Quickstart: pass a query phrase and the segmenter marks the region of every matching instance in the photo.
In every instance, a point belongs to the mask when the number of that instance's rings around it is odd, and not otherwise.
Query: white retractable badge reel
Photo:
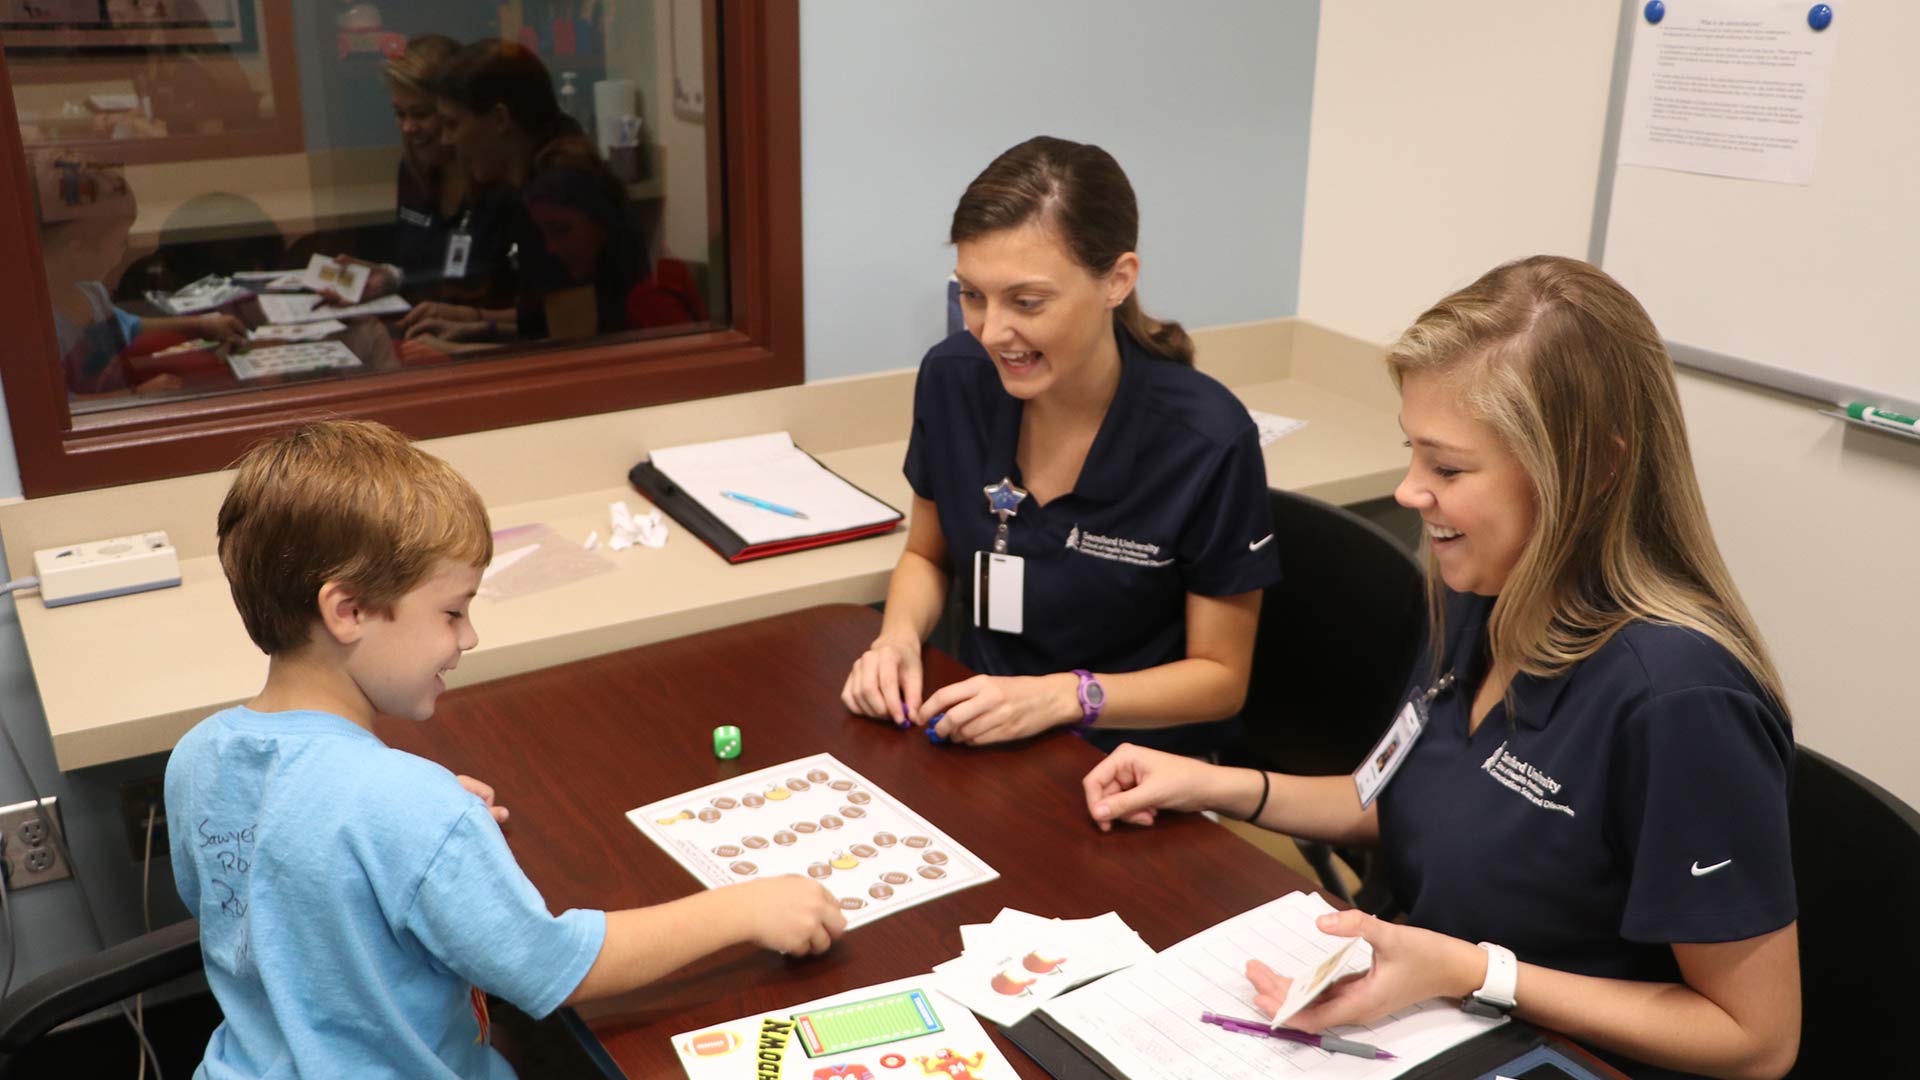
[[[1017,514],[1017,507],[1029,493],[1014,485],[1008,477],[986,486],[982,489],[989,503],[989,512],[999,519],[991,552],[976,552],[974,558],[974,582],[973,625],[995,631],[1014,634],[1023,633],[1024,577],[1024,558],[1007,554],[1009,520]]]
[[[472,211],[468,210],[449,238],[443,270],[443,275],[446,279],[453,280],[464,278],[467,272],[473,240],[470,230]]]
[[[1431,703],[1440,693],[1452,686],[1455,674],[1449,670],[1422,694],[1409,699],[1396,716],[1385,735],[1373,748],[1352,777],[1363,809],[1368,808],[1385,788],[1425,729],[1429,720]]]

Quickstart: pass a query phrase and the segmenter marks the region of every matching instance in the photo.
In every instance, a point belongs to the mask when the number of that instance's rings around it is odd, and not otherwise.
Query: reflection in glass
[[[527,0],[479,5],[460,0],[278,6],[258,0],[178,0],[162,26],[138,3],[71,1],[24,32],[28,9],[0,0],[0,27],[34,181],[36,218],[61,353],[56,359],[74,411],[465,361],[569,344],[687,332],[725,323],[723,210],[710,202],[706,166],[721,135],[701,70],[704,5],[690,0]]]

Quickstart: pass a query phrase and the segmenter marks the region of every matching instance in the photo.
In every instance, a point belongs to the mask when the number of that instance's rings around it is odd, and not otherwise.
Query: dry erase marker
[[[726,498],[753,506],[765,510],[786,516],[806,520],[808,515],[800,511],[755,497],[731,491],[722,491],[721,495]]]
[[[1288,1028],[1271,1028],[1263,1022],[1240,1019],[1203,1011],[1201,1021],[1237,1033],[1298,1043],[1314,1046],[1326,1051],[1375,1060],[1395,1060],[1395,1055],[1370,1044],[1345,1039],[1329,1034],[1312,1034]]]
[[[1884,427],[1911,435],[1920,435],[1920,419],[1899,414],[1862,403],[1857,402],[1846,405],[1846,412],[1849,417],[1872,425]]]

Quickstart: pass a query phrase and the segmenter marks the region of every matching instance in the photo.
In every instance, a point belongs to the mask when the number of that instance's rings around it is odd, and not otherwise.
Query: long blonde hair
[[[1409,372],[1430,372],[1449,380],[1469,413],[1490,426],[1529,475],[1536,502],[1536,526],[1495,602],[1488,628],[1495,668],[1545,677],[1561,674],[1599,649],[1626,624],[1637,619],[1689,628],[1713,640],[1738,659],[1784,714],[1786,707],[1781,681],[1714,541],[1692,463],[1670,357],[1645,309],[1618,282],[1589,264],[1565,257],[1537,256],[1499,266],[1424,312],[1390,349],[1386,360],[1397,386]],[[1429,550],[1430,613],[1438,657],[1443,587]]]

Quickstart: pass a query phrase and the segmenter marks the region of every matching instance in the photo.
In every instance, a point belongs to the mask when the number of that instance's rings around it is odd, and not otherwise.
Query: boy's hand
[[[197,321],[197,329],[199,336],[212,339],[223,344],[234,344],[245,340],[247,336],[247,328],[245,323],[237,317],[230,314],[217,313],[200,316]]]
[[[796,875],[786,875],[728,887],[736,891],[751,939],[756,945],[785,955],[802,956],[825,952],[845,929],[846,922],[836,899],[822,886],[810,879]]]
[[[511,815],[506,807],[495,805],[495,791],[491,786],[477,779],[464,775],[457,775],[456,779],[463,788],[481,799],[489,809],[496,822],[504,824]]]

